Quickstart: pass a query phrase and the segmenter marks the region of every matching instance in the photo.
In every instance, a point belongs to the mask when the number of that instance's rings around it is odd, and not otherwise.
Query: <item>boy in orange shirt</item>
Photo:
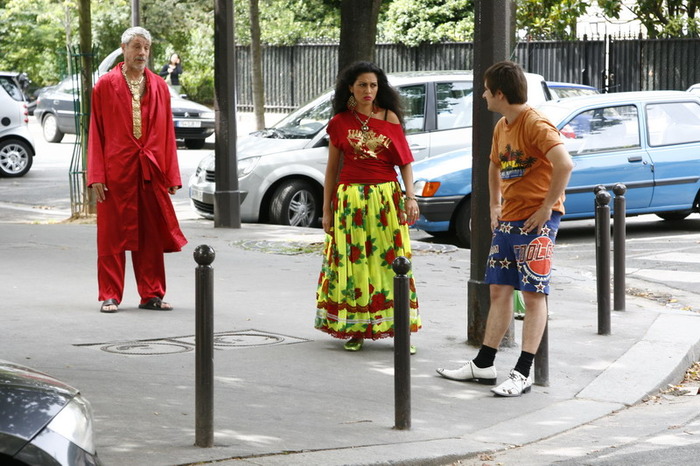
[[[494,361],[497,350],[512,320],[514,290],[519,289],[522,293],[527,311],[524,319],[521,354],[508,379],[491,390],[498,396],[514,397],[529,392],[532,384],[530,370],[547,322],[546,296],[549,292],[549,283],[554,243],[560,220],[564,212],[564,194],[573,166],[571,159],[560,138],[559,131],[543,116],[527,105],[527,82],[522,68],[515,63],[504,61],[491,66],[484,75],[485,89],[483,95],[490,110],[503,115],[494,130],[489,171],[490,210],[491,224],[494,234],[487,265],[486,282],[490,284],[490,305],[483,344],[476,358],[458,369],[436,369],[441,376],[454,380],[496,384],[497,376]]]

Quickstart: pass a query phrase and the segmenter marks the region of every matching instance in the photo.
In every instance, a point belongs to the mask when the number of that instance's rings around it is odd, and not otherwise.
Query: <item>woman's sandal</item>
[[[114,313],[118,311],[118,306],[119,304],[116,299],[108,299],[104,301],[103,302],[100,308],[100,312],[107,313]]]
[[[139,305],[139,309],[144,309],[162,311],[170,311],[174,308],[168,303],[161,300],[163,299],[156,297],[150,299],[145,303]]]
[[[355,352],[361,350],[361,349],[363,345],[364,339],[358,338],[351,338],[350,340],[345,343],[344,348],[346,351],[350,351]]]

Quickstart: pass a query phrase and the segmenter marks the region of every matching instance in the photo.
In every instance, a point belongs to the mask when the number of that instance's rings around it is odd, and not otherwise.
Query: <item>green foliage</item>
[[[573,39],[577,38],[576,24],[579,17],[584,14],[591,5],[591,1],[577,0],[517,0],[517,29],[526,33],[530,37],[534,39]]]
[[[474,27],[474,13],[472,0],[394,0],[389,6],[387,11],[380,20],[378,38],[380,42],[399,43],[409,46],[417,46],[423,43],[431,43],[455,41],[468,41],[473,39]]]
[[[202,24],[199,28],[192,31],[191,40],[180,53],[187,59],[183,63],[184,72],[180,78],[184,93],[192,100],[209,105],[213,105],[214,95],[214,29],[213,20]]]
[[[260,14],[261,40],[264,45],[291,45],[308,42],[335,42],[339,40],[340,17],[339,0],[317,0],[313,1],[305,0],[260,0],[259,6]],[[236,42],[241,45],[250,45],[249,0],[234,0],[236,28]]]
[[[0,0],[0,69],[27,72],[36,87],[57,83],[66,73],[66,45],[78,44],[78,8],[76,0]],[[213,99],[213,68],[214,2],[197,0],[141,0],[141,23],[153,34],[152,67],[157,72],[173,52],[180,54],[185,72],[181,78],[184,92],[195,100],[210,103]],[[468,41],[473,39],[474,0],[383,0],[378,25],[378,42],[401,43],[409,46],[446,41]],[[289,45],[318,42],[334,43],[339,40],[341,0],[260,0],[262,45]],[[700,32],[700,7],[697,0],[639,0],[629,7],[621,0],[595,0],[608,18],[618,18],[624,8],[630,8],[645,26],[651,37],[698,37]],[[517,0],[517,28],[535,38],[574,38],[576,34],[576,20],[593,4],[593,0]],[[131,0],[91,1],[92,33],[93,44],[98,50],[96,64],[109,53],[119,47],[121,34],[131,23]],[[249,0],[233,0],[236,43],[242,45],[250,44],[249,13]]]
[[[647,35],[651,38],[678,37],[700,37],[700,2],[696,0],[640,0],[628,7],[620,0],[598,0],[599,5],[606,15],[611,18],[619,18],[623,8],[629,8],[646,29]]]
[[[47,0],[8,0],[0,12],[0,69],[12,71],[26,72],[36,87],[58,81],[60,69],[65,68],[66,41],[77,22],[77,15],[73,15],[75,8],[74,2],[59,2]]]

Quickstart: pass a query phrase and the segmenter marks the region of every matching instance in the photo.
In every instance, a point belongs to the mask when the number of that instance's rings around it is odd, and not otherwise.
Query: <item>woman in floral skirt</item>
[[[357,62],[345,69],[338,77],[333,100],[333,117],[326,128],[330,138],[328,162],[325,177],[323,209],[323,226],[326,236],[323,264],[318,283],[315,327],[337,338],[348,340],[343,347],[349,351],[359,351],[366,339],[374,340],[394,336],[393,260],[399,256],[412,257],[408,227],[419,217],[418,206],[413,192],[412,155],[404,134],[399,94],[388,82],[386,75],[380,68],[370,62]],[[421,327],[413,275],[409,272],[410,328],[413,333]],[[398,182],[395,166],[399,167],[406,191],[404,195]]]

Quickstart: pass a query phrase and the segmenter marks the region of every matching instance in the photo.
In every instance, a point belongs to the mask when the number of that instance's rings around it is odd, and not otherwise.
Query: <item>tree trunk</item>
[[[254,109],[256,123],[256,127],[259,131],[265,127],[264,88],[264,79],[262,67],[261,38],[259,19],[259,0],[250,0],[250,19],[252,74],[252,86]]]
[[[381,0],[341,0],[341,23],[340,40],[338,56],[338,71],[356,61],[374,61],[378,17]]]

